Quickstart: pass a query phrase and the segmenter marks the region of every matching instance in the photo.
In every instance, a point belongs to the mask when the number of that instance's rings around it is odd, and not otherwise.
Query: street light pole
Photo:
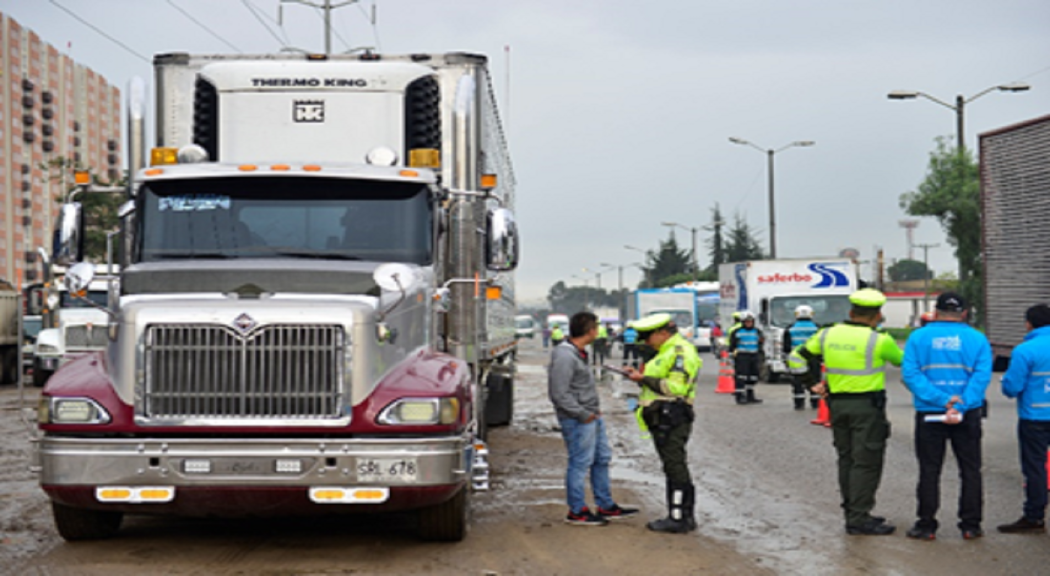
[[[673,228],[677,227],[690,232],[691,233],[692,265],[692,277],[694,281],[699,281],[699,272],[697,250],[697,236],[698,228],[684,226],[684,225],[674,222],[662,222],[661,225]]]
[[[768,186],[769,221],[770,241],[769,239],[770,253],[770,258],[774,260],[777,256],[776,251],[776,232],[775,213],[774,190],[774,155],[791,147],[807,147],[815,145],[815,141],[796,141],[786,145],[778,149],[765,149],[749,141],[735,137],[730,137],[729,141],[735,144],[749,146],[767,155]]]
[[[897,100],[916,99],[920,96],[954,111],[956,115],[957,149],[960,153],[965,149],[964,126],[964,113],[965,105],[995,90],[1006,92],[1020,92],[1030,90],[1030,85],[1023,83],[1017,82],[1015,83],[992,86],[968,98],[964,98],[961,94],[956,96],[954,105],[920,91],[908,90],[894,90],[887,94],[887,98]]]
[[[630,250],[636,251],[641,253],[646,256],[645,261],[645,266],[639,266],[642,270],[645,278],[645,282],[649,288],[654,287],[650,272],[648,267],[648,253],[646,250],[628,245],[625,245],[624,248]]]

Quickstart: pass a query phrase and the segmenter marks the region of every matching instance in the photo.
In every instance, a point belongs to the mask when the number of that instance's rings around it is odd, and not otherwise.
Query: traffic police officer
[[[758,381],[762,359],[761,354],[764,337],[761,331],[755,325],[754,315],[746,311],[742,313],[741,326],[732,331],[729,342],[729,352],[734,358],[735,384],[735,396],[737,404],[755,404],[762,403],[761,399],[756,398],[754,388]]]
[[[565,339],[565,336],[560,325],[555,324],[551,332],[551,337],[552,345],[556,347],[558,345]]]
[[[644,365],[644,373],[626,366],[627,377],[640,385],[639,408],[644,426],[651,432],[666,478],[667,517],[649,522],[647,526],[651,531],[682,533],[696,529],[694,513],[695,491],[688,468],[686,448],[695,415],[692,405],[695,397],[696,383],[702,362],[694,346],[679,334],[669,314],[652,314],[629,324],[638,332],[639,341],[656,350],[656,355]]]
[[[783,350],[785,357],[789,356],[792,350],[803,344],[818,330],[818,326],[813,320],[813,308],[807,305],[799,305],[794,312],[796,321],[786,328],[783,339]],[[803,410],[805,402],[805,387],[803,383],[803,378],[799,375],[794,375],[792,383],[794,404],[794,410]],[[807,371],[820,372],[820,363],[812,360],[807,367]],[[813,408],[817,408],[820,399],[810,391],[810,403]]]
[[[871,515],[882,471],[886,444],[890,431],[885,412],[886,399],[884,366],[887,361],[899,367],[904,354],[891,336],[874,330],[881,320],[881,307],[887,300],[882,293],[873,289],[861,289],[850,295],[850,320],[820,330],[792,353],[791,366],[798,371],[814,358],[822,358],[826,371],[826,383],[817,383],[821,375],[807,370],[805,382],[828,399],[834,443],[838,458],[838,478],[848,534],[871,535],[889,535],[896,529],[883,518]]]

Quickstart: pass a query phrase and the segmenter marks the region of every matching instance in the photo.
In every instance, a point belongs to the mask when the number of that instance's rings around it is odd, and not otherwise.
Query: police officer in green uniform
[[[696,529],[694,513],[695,491],[688,468],[686,446],[691,433],[694,417],[693,402],[695,397],[696,383],[702,362],[694,346],[679,334],[669,314],[652,314],[629,324],[638,332],[638,340],[656,351],[655,356],[644,365],[644,373],[626,366],[627,377],[640,385],[639,403],[640,419],[651,433],[665,473],[668,517],[647,523],[648,529],[661,532],[684,533]]]
[[[885,412],[886,399],[884,366],[887,361],[899,367],[904,354],[890,335],[875,330],[881,320],[881,306],[887,301],[883,293],[873,289],[862,289],[851,294],[850,320],[820,330],[792,352],[789,362],[793,370],[802,371],[813,359],[822,358],[826,372],[826,383],[818,383],[821,375],[806,371],[804,380],[811,390],[827,397],[834,442],[838,458],[838,475],[847,533],[857,535],[889,535],[896,529],[883,518],[871,515],[882,471],[886,444],[890,431]]]

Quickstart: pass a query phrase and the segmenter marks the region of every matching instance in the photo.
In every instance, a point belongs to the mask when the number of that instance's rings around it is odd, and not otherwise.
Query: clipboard
[[[609,365],[603,364],[602,367],[603,370],[607,370],[614,373],[622,376],[627,377],[629,373],[621,368]]]

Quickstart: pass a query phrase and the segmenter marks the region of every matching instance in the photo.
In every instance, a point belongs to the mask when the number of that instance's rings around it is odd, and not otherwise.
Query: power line
[[[245,6],[252,14],[256,19],[282,46],[282,47],[286,46],[285,42],[275,33],[273,31],[262,19],[257,13],[255,7],[246,0],[242,0],[242,2]]]
[[[69,9],[61,5],[55,0],[48,0],[54,5],[68,14],[75,19],[107,39],[123,48],[130,53],[148,63],[152,63],[150,59],[131,48],[92,24],[88,22]]]
[[[231,43],[196,19],[184,9],[175,4],[173,0],[167,0],[167,3],[177,10],[190,20],[206,31],[214,37],[222,42],[234,50],[240,53],[242,51]]]

